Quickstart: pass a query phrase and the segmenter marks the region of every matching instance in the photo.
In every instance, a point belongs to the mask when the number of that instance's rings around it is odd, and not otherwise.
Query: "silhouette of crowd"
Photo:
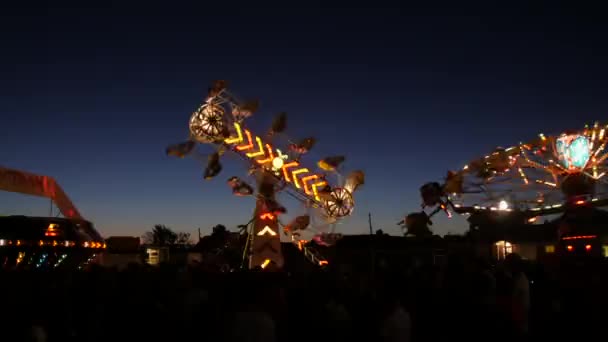
[[[557,267],[548,267],[523,260],[514,254],[496,264],[469,256],[451,256],[440,265],[414,263],[397,267],[377,267],[372,271],[330,267],[309,273],[271,273],[262,271],[211,273],[183,266],[156,266],[132,265],[121,271],[96,267],[84,272],[9,272],[0,274],[3,303],[2,333],[6,341],[197,341],[439,341],[447,340],[478,341],[556,341],[589,338],[601,340],[606,307],[605,290],[608,284],[608,264],[602,260],[562,263]]]

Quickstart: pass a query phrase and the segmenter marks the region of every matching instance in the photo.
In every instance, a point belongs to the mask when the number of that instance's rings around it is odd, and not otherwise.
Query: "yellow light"
[[[545,248],[545,253],[550,254],[555,252],[555,246],[553,245],[546,245]]]
[[[264,229],[257,233],[258,236],[263,236],[267,234],[271,235],[272,236],[276,236],[277,234],[276,232],[272,230],[269,226],[265,226]]]
[[[53,237],[58,235],[57,229],[59,226],[58,224],[52,223],[47,227],[45,234],[45,236],[49,236]]]
[[[250,149],[253,147],[253,143],[251,137],[251,133],[247,130],[245,130],[245,133],[248,139],[248,144],[246,145],[241,145],[236,147],[237,150],[241,151]]]
[[[264,269],[269,265],[271,261],[270,259],[265,259],[267,260],[263,260],[265,261],[260,265],[262,269]]]
[[[316,183],[312,185],[312,188],[315,199],[318,201],[320,200],[320,198],[318,194],[318,187],[324,186],[328,184],[324,181],[322,181],[317,183]]]
[[[310,195],[311,193],[307,185],[307,182],[311,180],[319,178],[318,177],[318,175],[312,175],[310,176],[304,177],[302,178],[302,182],[304,186],[304,189],[305,193]]]
[[[260,138],[256,136],[255,139],[257,143],[259,150],[256,152],[251,152],[246,154],[248,158],[253,158],[261,156],[265,155],[264,154],[263,145]]]
[[[257,160],[257,163],[260,164],[265,164],[272,161],[273,163],[274,161],[274,155],[272,149],[272,147],[268,144],[266,144],[266,148],[268,152],[268,158],[264,159]]]
[[[291,182],[287,169],[291,167],[294,167],[299,165],[299,163],[297,162],[289,162],[291,163],[284,164],[282,168],[284,177],[287,182]]]
[[[303,169],[299,169],[292,172],[292,176],[294,184],[297,188],[301,188],[301,187],[298,182],[296,177],[298,174],[310,172],[309,171],[307,168],[301,168]]]
[[[239,143],[243,141],[243,138],[241,128],[239,124],[238,123],[234,123],[234,127],[235,127],[237,133],[237,137],[233,137],[225,139],[225,142],[228,144],[234,144]]]
[[[272,167],[275,169],[280,169],[282,168],[284,164],[284,160],[280,157],[275,157],[272,161]]]

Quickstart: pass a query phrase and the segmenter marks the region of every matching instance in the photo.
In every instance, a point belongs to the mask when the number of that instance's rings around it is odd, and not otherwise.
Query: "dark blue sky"
[[[442,177],[448,169],[460,166],[499,145],[511,145],[542,132],[555,133],[608,117],[607,27],[599,9],[529,5],[519,8],[460,6],[360,8],[330,8],[311,1],[304,7],[288,2],[251,7],[230,2],[223,8],[204,7],[201,2],[146,2],[141,4],[104,1],[85,9],[53,1],[36,8],[6,8],[1,10],[0,99],[1,122],[0,161],[2,165],[54,176],[84,214],[105,235],[139,235],[157,222],[190,232],[222,223],[230,228],[249,220],[254,200],[232,197],[224,180],[231,175],[243,175],[242,165],[228,160],[225,171],[213,182],[201,181],[202,165],[193,159],[175,160],[165,157],[164,148],[187,137],[187,119],[203,98],[210,81],[220,78],[229,80],[234,92],[246,98],[259,98],[263,107],[251,121],[252,129],[262,131],[279,111],[289,112],[289,135],[295,138],[313,135],[320,139],[315,156],[346,154],[346,169],[365,169],[368,181],[357,197],[356,213],[340,227],[343,233],[367,232],[367,212],[373,213],[375,227],[397,234],[395,223],[405,214],[419,209],[419,185]],[[1,193],[0,214],[48,215],[48,201]],[[464,220],[440,220],[434,226],[438,233],[464,230]],[[303,209],[290,204],[291,213],[299,214]]]

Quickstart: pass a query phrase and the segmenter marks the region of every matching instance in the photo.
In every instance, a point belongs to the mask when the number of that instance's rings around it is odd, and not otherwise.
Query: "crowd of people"
[[[602,293],[608,283],[607,264],[602,260],[579,263],[562,263],[558,269],[548,269],[540,264],[528,263],[513,254],[501,263],[493,264],[471,257],[451,257],[442,265],[421,264],[404,267],[378,267],[373,271],[337,267],[309,272],[274,273],[264,272],[207,273],[186,267],[133,265],[122,271],[94,267],[84,272],[63,273],[53,272],[13,272],[0,274],[3,295],[2,333],[6,341],[103,341],[114,340],[137,341],[317,341],[426,341],[457,340],[512,341],[535,340],[559,341],[598,336],[601,340],[602,322],[606,301]]]

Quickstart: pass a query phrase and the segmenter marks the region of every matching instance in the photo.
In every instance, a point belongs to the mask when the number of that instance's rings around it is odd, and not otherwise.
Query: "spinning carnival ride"
[[[272,263],[280,268],[283,264],[280,241],[279,226],[283,226],[283,233],[297,245],[311,261],[321,265],[326,264],[312,250],[306,247],[308,241],[302,233],[312,231],[316,233],[312,239],[321,244],[331,244],[339,235],[326,233],[337,221],[350,215],[354,208],[353,192],[364,183],[364,173],[356,170],[343,180],[337,170],[344,161],[344,156],[327,157],[318,162],[316,171],[301,163],[301,158],[309,152],[317,140],[311,137],[295,142],[287,139],[285,150],[276,148],[274,142],[284,137],[287,120],[285,113],[278,114],[267,134],[262,136],[253,134],[243,123],[259,108],[256,101],[243,102],[227,91],[225,81],[216,81],[209,91],[205,102],[192,114],[189,124],[190,136],[188,141],[167,147],[167,154],[179,157],[195,155],[196,144],[208,144],[215,147],[215,152],[207,156],[204,179],[212,179],[222,171],[220,160],[227,150],[242,159],[248,164],[248,175],[255,179],[256,188],[237,176],[229,177],[228,184],[235,196],[253,196],[257,199],[254,215],[247,228],[251,227],[248,243],[249,267],[266,266]],[[275,199],[278,193],[287,193],[305,206],[307,213],[296,217],[287,226],[281,223],[278,217],[288,211]],[[315,214],[322,219],[321,230],[314,222]]]
[[[538,139],[507,148],[498,148],[489,155],[472,161],[461,170],[456,172],[449,171],[443,184],[436,182],[424,184],[420,190],[424,207],[434,208],[428,217],[442,210],[451,216],[451,210],[461,214],[485,212],[518,212],[530,222],[534,222],[538,216],[560,213],[574,206],[589,206],[596,207],[608,205],[608,152],[605,147],[608,142],[608,125],[603,126],[598,123],[577,132],[569,132],[554,136],[539,135]]]
[[[53,217],[7,216],[0,217],[0,269],[7,270],[54,270],[58,269],[69,270],[85,269],[99,260],[99,255],[107,248],[104,240],[94,227],[92,223],[85,220],[67,195],[55,180],[51,177],[29,173],[24,171],[0,167],[0,190],[34,196],[47,198],[56,206],[64,217]]]

